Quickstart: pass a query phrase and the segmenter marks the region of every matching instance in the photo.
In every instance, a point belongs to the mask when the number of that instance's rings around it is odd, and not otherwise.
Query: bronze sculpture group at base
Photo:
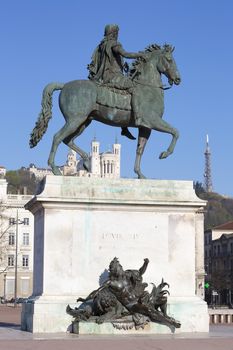
[[[163,288],[170,285],[163,281],[157,287],[152,283],[153,287],[150,293],[144,289],[149,285],[143,282],[142,276],[147,268],[149,261],[146,257],[142,266],[139,270],[124,270],[116,257],[109,264],[109,274],[108,278],[98,289],[93,291],[84,299],[79,297],[76,302],[83,302],[78,308],[72,309],[68,304],[66,312],[75,318],[73,323],[78,323],[83,321],[94,322],[100,324],[106,322],[111,322],[113,326],[119,329],[129,329],[135,327],[135,329],[143,328],[150,322],[156,322],[167,326],[173,331],[181,326],[180,322],[167,315],[167,297],[168,291]]]

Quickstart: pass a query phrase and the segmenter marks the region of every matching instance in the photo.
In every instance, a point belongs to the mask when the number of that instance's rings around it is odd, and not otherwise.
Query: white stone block
[[[143,278],[145,282],[159,284],[162,278],[169,283],[171,296],[169,303],[172,316],[182,322],[181,332],[208,331],[208,314],[205,302],[199,298],[198,286],[203,282],[203,221],[202,208],[206,204],[195,195],[192,182],[186,181],[111,179],[64,177],[47,176],[39,194],[26,205],[35,215],[35,234],[34,289],[31,303],[24,305],[22,316],[22,327],[33,332],[51,332],[66,331],[71,322],[70,316],[66,315],[65,308],[68,303],[74,303],[78,296],[84,297],[99,286],[99,281],[105,277],[110,262],[116,255],[124,269],[137,269],[141,267],[144,258],[149,258],[150,262]],[[150,332],[159,332],[165,327],[149,326]],[[98,329],[106,327],[101,325]]]

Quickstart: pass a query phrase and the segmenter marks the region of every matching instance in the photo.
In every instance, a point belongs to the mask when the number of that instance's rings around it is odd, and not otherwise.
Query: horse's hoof
[[[53,168],[52,169],[53,174],[57,176],[61,176],[62,174],[59,168],[55,167]]]
[[[174,325],[176,329],[177,328],[180,328],[181,327],[181,323],[178,321],[176,321]]]
[[[159,157],[159,159],[164,159],[168,157],[168,153],[165,151],[161,153]]]
[[[130,139],[132,140],[136,140],[136,139],[130,132],[127,128],[122,128],[121,135],[125,136]]]
[[[146,178],[143,174],[139,174],[141,175],[138,175],[138,179],[146,179]]]

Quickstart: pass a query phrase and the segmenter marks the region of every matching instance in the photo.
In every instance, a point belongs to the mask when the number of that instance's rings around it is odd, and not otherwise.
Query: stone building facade
[[[0,178],[4,178],[6,174],[6,168],[4,166],[0,166]]]
[[[36,167],[36,165],[32,163],[27,169],[27,172],[28,170],[30,174],[35,176],[37,178],[35,179],[41,180],[47,175],[51,175],[53,174],[51,169],[47,168],[40,168]]]
[[[24,205],[33,197],[28,195],[11,195],[7,194],[7,183],[5,179],[0,179],[0,297],[7,300],[17,297],[28,297],[32,292],[32,285],[33,281],[32,277],[33,267],[33,245],[34,217],[30,212],[24,208]]]
[[[213,228],[210,230],[205,231],[204,237],[205,255],[205,260],[206,280],[209,285],[209,287],[206,294],[209,299],[208,302],[212,303],[221,304],[226,304],[230,305],[233,304],[233,221],[231,221]]]

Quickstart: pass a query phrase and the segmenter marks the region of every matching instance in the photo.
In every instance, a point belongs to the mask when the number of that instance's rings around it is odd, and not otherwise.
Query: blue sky
[[[182,83],[165,92],[165,109],[164,118],[180,131],[180,137],[173,155],[163,161],[158,159],[159,154],[166,149],[170,141],[170,136],[156,132],[152,133],[142,160],[142,171],[148,178],[203,181],[205,140],[208,132],[212,156],[212,178],[215,191],[233,197],[232,126],[232,75],[233,55],[232,40],[233,2],[229,0],[171,0],[119,1],[36,0],[0,0],[0,33],[1,38],[0,83],[1,108],[0,163],[8,169],[16,169],[33,163],[41,167],[46,167],[53,134],[62,127],[64,120],[57,103],[58,92],[54,94],[53,118],[43,139],[33,150],[28,147],[29,136],[37,119],[40,108],[42,90],[46,84],[56,81],[65,82],[76,79],[84,79],[88,76],[86,67],[90,60],[92,52],[103,36],[104,27],[108,23],[116,23],[120,26],[119,40],[127,51],[143,50],[150,43],[169,43],[175,46],[174,56],[182,78]],[[105,151],[114,142],[116,135],[122,146],[122,177],[134,177],[133,166],[135,157],[136,143],[120,136],[120,129],[93,122],[76,142],[84,150],[89,151],[94,134],[101,143],[101,150]],[[67,149],[66,145],[61,145],[57,153],[56,164],[65,164]],[[137,131],[132,129],[133,134],[137,135]]]

